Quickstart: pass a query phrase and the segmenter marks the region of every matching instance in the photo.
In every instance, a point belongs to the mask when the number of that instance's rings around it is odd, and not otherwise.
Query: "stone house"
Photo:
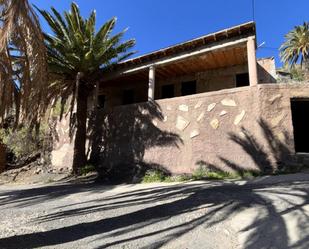
[[[98,99],[99,116],[100,120],[92,131],[92,137],[89,141],[89,157],[95,158],[103,167],[125,169],[133,165],[160,168],[174,174],[189,173],[202,166],[217,170],[233,171],[238,170],[272,170],[295,159],[295,155],[308,153],[309,128],[309,84],[277,84],[274,58],[256,59],[256,29],[254,21],[210,34],[119,63],[109,72],[101,76],[102,80],[95,94]],[[54,165],[60,167],[71,164],[72,148],[68,138],[68,122],[64,120],[58,126],[59,139],[55,144],[52,159]]]

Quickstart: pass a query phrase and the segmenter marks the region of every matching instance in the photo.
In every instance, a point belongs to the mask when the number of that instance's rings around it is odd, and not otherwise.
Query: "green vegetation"
[[[87,174],[92,172],[96,172],[96,170],[95,166],[91,165],[85,165],[85,166],[81,168],[80,173],[82,175],[87,175]]]
[[[163,182],[181,182],[188,181],[209,180],[214,180],[237,179],[251,179],[260,175],[258,172],[252,171],[235,172],[233,173],[221,171],[211,171],[207,169],[204,167],[199,167],[199,168],[195,170],[192,174],[184,174],[180,175],[170,176],[159,170],[148,170],[143,178],[142,182],[144,183]]]
[[[160,182],[164,182],[167,176],[162,171],[158,170],[148,170],[143,178],[142,182],[145,183]]]
[[[10,164],[16,164],[21,165],[23,161],[27,161],[38,156],[42,152],[46,130],[47,126],[41,126],[39,131],[34,131],[36,130],[31,129],[27,126],[22,126],[24,127],[19,127],[15,129],[11,128],[4,129],[0,129],[0,139],[7,149],[11,155]]]
[[[307,78],[309,74],[309,22],[304,22],[304,24],[297,26],[292,30],[285,36],[285,41],[280,48],[280,56],[282,61],[287,65],[294,68],[296,64],[300,62],[301,69],[303,69]]]

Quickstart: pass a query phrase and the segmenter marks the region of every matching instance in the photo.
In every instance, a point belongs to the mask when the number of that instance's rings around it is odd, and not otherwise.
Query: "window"
[[[247,73],[243,73],[241,74],[236,74],[236,87],[250,86],[249,85],[249,74]]]
[[[122,102],[123,105],[133,104],[134,102],[134,90],[132,89],[128,89],[123,91]]]
[[[98,97],[98,101],[97,105],[99,109],[104,109],[105,105],[105,95],[99,95]]]
[[[172,84],[168,84],[170,85],[163,85],[161,89],[161,95],[162,99],[166,98],[170,98],[174,97],[174,85]]]
[[[309,99],[291,99],[292,118],[294,133],[295,152],[309,153],[309,128],[308,130],[309,124]]]
[[[189,95],[196,94],[196,81],[191,81],[187,82],[184,82],[182,83],[181,94],[183,96]]]

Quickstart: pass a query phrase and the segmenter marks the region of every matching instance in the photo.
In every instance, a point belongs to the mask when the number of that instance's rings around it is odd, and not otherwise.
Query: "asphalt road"
[[[0,185],[0,248],[143,248],[173,248],[177,249],[186,248],[220,248],[224,249],[235,248],[276,248],[281,249],[292,248],[309,249],[309,174],[299,174],[260,178],[247,182],[243,181],[233,182],[196,182],[172,184],[146,184],[111,186],[104,186],[96,184],[81,184],[59,183],[55,184],[26,186],[16,185]]]

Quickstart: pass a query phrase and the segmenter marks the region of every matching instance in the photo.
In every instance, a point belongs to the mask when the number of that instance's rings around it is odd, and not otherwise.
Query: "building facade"
[[[277,84],[275,63],[273,58],[256,59],[256,32],[254,23],[250,22],[163,49],[135,58],[120,63],[104,74],[95,94],[98,101],[99,119],[89,133],[89,156],[104,169],[133,170],[144,168],[159,168],[174,174],[191,173],[199,167],[207,167],[212,170],[237,171],[251,170],[262,171],[272,171],[286,163],[290,163],[297,153],[309,153],[307,142],[309,138],[306,128],[309,124],[304,114],[309,112],[309,84]],[[58,126],[57,130],[59,139],[55,144],[52,161],[55,166],[71,165],[72,145],[68,141],[68,122],[64,120]]]

